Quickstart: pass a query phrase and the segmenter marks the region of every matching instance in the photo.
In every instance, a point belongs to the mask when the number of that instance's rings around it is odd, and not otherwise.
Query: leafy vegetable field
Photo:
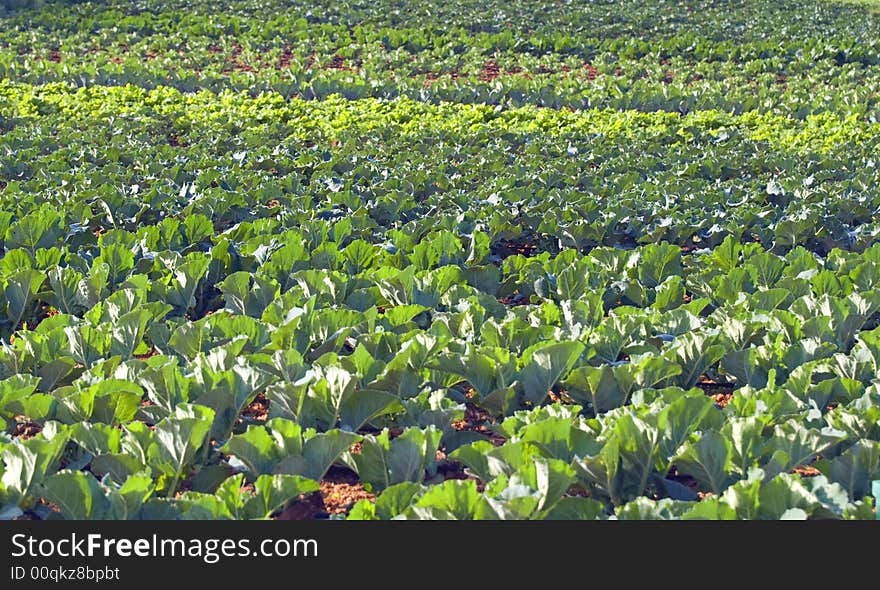
[[[39,519],[781,519],[875,519],[873,482],[880,477],[880,13],[863,3],[808,0],[444,2],[252,0],[18,2],[0,7],[0,517]]]

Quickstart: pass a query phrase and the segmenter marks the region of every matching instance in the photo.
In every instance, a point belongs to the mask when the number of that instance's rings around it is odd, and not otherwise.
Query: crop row
[[[584,252],[598,245],[625,247],[664,240],[690,250],[716,246],[729,234],[741,241],[757,241],[780,254],[800,244],[822,255],[837,247],[860,251],[876,238],[878,124],[826,113],[801,120],[753,112],[738,116],[709,110],[689,115],[602,110],[572,112],[530,107],[502,109],[486,105],[426,104],[403,99],[392,101],[365,100],[287,101],[275,94],[183,94],[169,87],[148,91],[131,86],[76,89],[60,84],[41,86],[5,83],[0,87],[0,169],[5,213],[0,218],[2,231],[29,215],[33,250],[67,243],[74,251],[96,245],[95,230],[118,229],[157,237],[195,213],[207,218],[205,231],[213,235],[245,221],[265,220],[275,231],[298,228],[316,249],[338,221],[352,226],[351,237],[393,247],[407,235],[420,240],[443,228],[466,240],[486,234],[493,255],[574,248]],[[57,210],[56,221],[36,211],[40,202]]]
[[[865,12],[852,19],[852,5],[801,0],[746,2],[579,2],[575,9],[564,3],[532,3],[516,8],[500,1],[478,7],[471,1],[448,2],[417,9],[381,3],[258,1],[239,2],[233,10],[217,11],[213,2],[170,3],[152,0],[138,3],[58,2],[8,16],[0,33],[0,75],[27,82],[72,81],[82,85],[172,85],[183,91],[239,89],[274,91],[286,97],[324,98],[337,93],[349,98],[406,96],[415,100],[558,107],[631,109],[678,112],[712,109],[728,112],[771,111],[800,118],[828,111],[878,117],[880,46],[873,35],[878,16]]]

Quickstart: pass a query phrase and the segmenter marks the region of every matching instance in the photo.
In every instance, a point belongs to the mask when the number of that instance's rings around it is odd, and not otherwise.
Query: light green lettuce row
[[[345,131],[367,132],[376,129],[392,130],[402,136],[449,132],[458,134],[491,131],[519,134],[540,133],[555,136],[589,133],[621,140],[650,137],[680,137],[679,143],[687,143],[708,133],[723,140],[723,133],[737,132],[758,141],[766,141],[795,152],[827,152],[850,143],[871,141],[880,136],[880,124],[867,121],[855,115],[844,116],[829,112],[809,116],[802,120],[769,113],[749,112],[739,115],[712,110],[696,111],[685,116],[674,113],[608,109],[560,110],[532,106],[504,109],[490,105],[449,103],[429,104],[403,98],[388,101],[370,98],[352,101],[336,95],[321,101],[287,100],[277,93],[263,93],[254,97],[245,92],[212,92],[183,93],[169,86],[149,90],[131,85],[78,88],[59,83],[38,86],[3,80],[0,84],[0,116],[15,119],[34,119],[43,114],[59,113],[69,120],[110,120],[117,117],[160,117],[169,121],[173,131],[184,133],[216,127],[231,129],[247,122],[247,135],[258,139],[261,132],[279,125],[289,126],[294,137],[334,139]]]

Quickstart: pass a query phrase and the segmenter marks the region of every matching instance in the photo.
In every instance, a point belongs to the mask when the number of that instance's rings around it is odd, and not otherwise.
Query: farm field
[[[795,0],[445,1],[441,2],[256,0],[18,1],[0,3],[0,519],[568,519],[874,519],[880,464],[880,13],[877,3]]]

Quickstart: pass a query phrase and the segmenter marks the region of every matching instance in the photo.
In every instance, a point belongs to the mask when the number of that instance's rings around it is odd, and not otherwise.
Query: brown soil
[[[790,473],[804,477],[814,477],[822,474],[821,472],[813,466],[806,465],[802,465],[794,468]]]
[[[497,63],[493,60],[489,60],[483,64],[479,77],[479,81],[487,82],[492,81],[499,77],[500,73],[500,69]]]
[[[366,499],[374,503],[375,495],[365,490],[359,480],[357,474],[347,468],[333,466],[319,484],[321,489],[317,492],[302,495],[276,516],[275,520],[311,520],[325,518],[331,514],[346,514],[359,500]]]
[[[723,408],[728,405],[733,398],[733,393],[716,393],[716,394],[708,396],[715,400],[715,405],[719,407],[719,408]]]
[[[586,71],[587,79],[591,81],[596,79],[600,75],[600,71],[590,63],[584,63],[583,68]]]
[[[434,72],[427,72],[423,85],[425,88],[429,88],[433,83],[439,79],[440,75]]]
[[[61,513],[60,507],[56,504],[49,501],[43,498],[40,498],[37,503],[39,505],[43,505],[49,507],[49,509],[56,513]]]
[[[301,495],[296,502],[291,503],[288,507],[281,511],[277,516],[273,517],[274,520],[313,520],[321,516],[326,516],[326,511],[321,493],[317,492],[308,494]]]
[[[376,496],[364,489],[356,473],[348,469],[333,466],[328,472],[325,477],[320,483],[320,491],[325,512],[332,514],[346,514],[359,500],[366,499],[374,503]]]
[[[252,420],[264,422],[268,419],[269,399],[262,393],[258,393],[254,399],[242,412],[242,416],[246,417]]]
[[[278,69],[285,69],[289,68],[293,58],[293,54],[291,46],[289,45],[285,45],[279,58]]]
[[[0,191],[4,190],[8,185],[8,184],[6,181],[0,180]]]
[[[451,425],[456,431],[472,431],[487,436],[488,440],[495,446],[499,446],[505,442],[506,438],[490,429],[489,425],[494,424],[495,420],[490,413],[472,403],[468,402],[466,406],[465,414],[462,420],[454,421]]]
[[[354,485],[342,483],[332,483],[324,481],[320,485],[325,511],[331,514],[346,514],[359,500],[366,499],[374,503],[375,495],[366,491],[361,484]]]
[[[32,438],[38,434],[42,430],[42,426],[29,420],[27,417],[21,416],[16,416],[16,425],[11,435],[13,439],[18,438],[24,439],[24,440]]]
[[[517,292],[512,295],[507,296],[496,299],[504,305],[513,306],[528,305],[530,302],[530,298]]]
[[[734,395],[735,384],[724,382],[717,382],[707,378],[704,375],[696,385],[703,390],[705,394],[715,400],[716,404],[719,408],[723,408],[730,403]]]
[[[734,394],[732,393],[717,393],[719,394],[710,395],[715,401],[717,406],[722,409],[728,405],[732,399]]]
[[[538,251],[537,244],[527,239],[523,239],[511,240],[503,239],[492,245],[491,250],[493,254],[500,256],[504,258],[518,254],[528,257],[536,255]]]
[[[149,358],[158,354],[158,350],[154,347],[152,347],[147,353],[139,355],[134,355],[134,358],[138,360],[145,360]]]
[[[346,64],[344,57],[338,54],[335,54],[332,59],[330,64],[326,65],[325,69],[331,69],[335,70],[353,72],[357,72],[357,69]]]
[[[56,50],[52,50],[47,58],[49,62],[59,63],[63,60],[62,59],[60,51]]]

